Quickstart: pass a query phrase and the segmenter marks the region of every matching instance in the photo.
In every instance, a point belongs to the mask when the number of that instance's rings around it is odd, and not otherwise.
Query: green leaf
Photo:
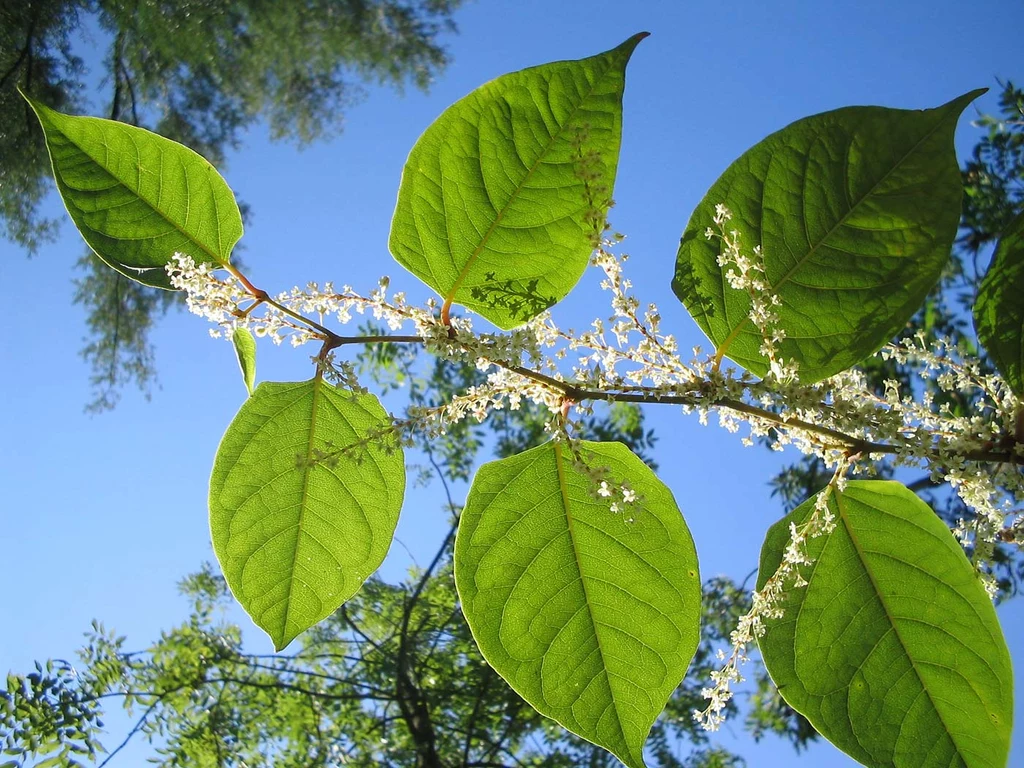
[[[959,545],[935,513],[908,488],[892,481],[855,481],[829,500],[837,525],[831,533],[809,540],[808,551],[815,564],[801,567],[807,587],[787,587],[782,619],[767,620],[767,633],[758,641],[767,668],[784,699],[835,745],[866,766],[901,768],[949,767],[994,768],[1007,765],[1012,720],[1012,672],[1009,654],[992,604]],[[761,555],[758,588],[776,571],[789,540],[789,523],[801,524],[814,510],[812,498],[769,529]]]
[[[576,734],[606,749],[631,767],[644,766],[642,748],[652,725],[683,676],[698,644],[701,590],[695,545],[670,491],[639,458],[621,443],[581,443],[586,468],[570,458],[560,443],[550,442],[518,455],[484,465],[476,474],[460,522],[454,552],[455,581],[466,619],[485,659],[532,706]],[[642,501],[618,515],[599,494],[594,472],[604,469],[613,487],[627,480]]]
[[[681,240],[673,283],[674,291],[718,350],[760,377],[768,371],[767,359],[760,352],[762,337],[747,317],[752,306],[747,292],[731,288],[723,277],[728,268],[717,263],[722,241],[705,239],[718,203],[726,205],[734,214],[726,229],[737,229],[744,253],[762,245],[766,282],[781,300],[779,325],[788,337],[780,344],[783,359],[798,362],[801,381],[814,382],[849,368],[874,353],[906,324],[936,283],[949,256],[959,221],[962,193],[960,173],[952,142],[956,124],[963,109],[986,89],[972,91],[936,109],[913,111],[874,107],[849,107],[799,120],[758,143],[733,163],[711,188],[693,214]]]
[[[209,162],[189,148],[140,128],[101,118],[68,116],[28,99],[43,128],[57,186],[70,216],[86,241],[101,260],[129,278],[154,287],[171,289],[164,267],[175,252],[187,253],[198,263],[227,264],[234,245],[242,235],[242,218],[230,188]]]
[[[1024,399],[1024,213],[1021,213],[1010,225],[999,241],[987,272],[980,286],[974,312],[975,327],[980,341],[1014,393]]]
[[[235,329],[232,335],[232,339],[245,386],[250,396],[253,394],[255,384],[256,362],[256,346],[254,337],[248,329],[239,327]]]
[[[375,396],[342,391],[317,378],[299,383],[262,383],[244,404],[226,431],[215,460],[210,487],[210,524],[214,548],[230,589],[255,622],[270,635],[277,650],[284,648],[295,636],[332,613],[376,570],[388,551],[402,503],[405,484],[403,453],[398,446],[390,447],[382,436],[392,422]]]
[[[445,309],[455,302],[475,311],[504,330],[520,325],[565,297],[581,277],[603,225],[615,178],[621,137],[621,107],[626,65],[643,32],[607,52],[583,60],[555,62],[505,75],[482,86],[447,109],[420,137],[405,164],[390,236],[390,249],[395,259],[445,298]]]

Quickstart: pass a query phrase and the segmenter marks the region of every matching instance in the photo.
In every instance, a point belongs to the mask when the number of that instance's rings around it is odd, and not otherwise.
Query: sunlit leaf
[[[829,501],[837,525],[832,532],[810,540],[808,550],[815,564],[801,567],[807,587],[790,586],[781,605],[783,618],[769,621],[759,645],[769,673],[789,705],[804,715],[825,738],[868,767],[923,768],[935,767],[1000,768],[1006,765],[1012,724],[1013,679],[1009,654],[992,603],[959,545],[935,513],[909,489],[892,481],[854,481]],[[761,555],[758,588],[776,571],[789,540],[789,523],[801,524],[813,511],[814,499],[804,503],[769,530]]]
[[[401,507],[405,483],[403,451],[384,438],[391,421],[375,396],[341,391],[317,378],[301,383],[261,383],[243,405],[226,432],[216,455],[210,487],[210,523],[214,548],[230,589],[255,622],[269,634],[278,650],[284,648],[295,636],[332,613],[376,570],[388,551]]]
[[[642,748],[653,723],[683,676],[699,642],[700,582],[693,540],[669,490],[641,460],[620,443],[581,443],[586,468],[571,459],[561,443],[551,442],[518,455],[484,465],[477,473],[461,517],[455,548],[455,580],[466,619],[485,659],[527,702],[571,731],[607,749],[630,767],[643,766]],[[632,507],[615,513],[593,474],[604,469],[611,487],[627,482],[642,500]]]
[[[235,329],[232,335],[232,340],[245,386],[251,396],[255,385],[256,361],[256,346],[254,337],[248,329],[239,327]]]
[[[164,268],[175,252],[188,254],[198,263],[227,264],[233,247],[242,234],[241,215],[230,188],[209,162],[193,151],[177,143],[140,128],[105,119],[64,115],[29,99],[44,131],[58,188],[69,214],[83,237],[100,259],[126,277],[151,286],[170,289],[170,283]]]
[[[1024,399],[1024,212],[1013,221],[1000,239],[987,272],[980,286],[974,310],[975,326],[980,341],[1014,393]]]
[[[578,61],[560,61],[508,74],[489,82],[448,108],[419,138],[405,165],[391,231],[390,248],[395,258],[445,299],[472,309],[505,330],[522,324],[564,297],[581,277],[601,229],[615,179],[621,135],[621,107],[626,65],[643,32],[605,53]]]
[[[730,267],[717,264],[722,241],[704,237],[718,204],[724,204],[734,213],[726,228],[735,229],[748,256],[758,244],[763,247],[766,284],[783,302],[777,309],[786,338],[780,345],[783,359],[798,362],[801,379],[810,383],[847,369],[874,353],[907,323],[937,281],[949,256],[959,220],[963,188],[952,139],[959,115],[985,89],[973,91],[933,110],[913,111],[874,107],[850,107],[802,119],[761,141],[736,160],[714,184],[691,217],[678,251],[673,290],[720,352],[760,376],[768,371],[761,335],[748,318],[752,303],[746,291],[731,288],[724,276]]]

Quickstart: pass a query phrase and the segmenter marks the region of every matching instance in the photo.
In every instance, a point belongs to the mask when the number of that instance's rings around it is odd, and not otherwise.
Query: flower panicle
[[[624,238],[604,224],[591,258],[609,300],[609,312],[579,332],[559,326],[550,310],[507,333],[477,330],[471,314],[453,315],[442,323],[436,298],[416,307],[401,293],[392,293],[386,276],[366,296],[347,286],[312,282],[265,300],[252,294],[233,272],[221,277],[214,267],[178,253],[167,267],[173,286],[186,292],[189,310],[213,323],[212,335],[229,337],[235,328],[247,327],[258,337],[297,345],[328,340],[322,324],[372,317],[392,331],[411,332],[430,353],[449,362],[473,365],[482,375],[478,383],[439,406],[408,409],[407,418],[393,421],[395,441],[410,446],[415,435],[438,437],[466,419],[481,421],[492,411],[518,409],[530,402],[550,414],[546,429],[589,474],[592,495],[625,520],[636,518],[644,502],[631,486],[580,453],[581,422],[570,422],[565,406],[571,391],[573,412],[585,417],[598,399],[629,398],[651,403],[667,397],[705,425],[713,411],[721,428],[736,434],[745,446],[762,440],[778,451],[793,448],[842,471],[828,488],[840,490],[848,472],[872,472],[871,446],[884,443],[895,467],[923,467],[936,483],[949,482],[970,511],[955,531],[970,554],[980,577],[994,595],[991,561],[998,542],[1024,542],[1024,522],[1016,512],[1024,495],[1024,476],[1013,462],[983,467],[964,457],[999,445],[1024,456],[1024,444],[1012,439],[1022,405],[999,376],[986,371],[947,339],[930,340],[922,333],[882,348],[881,356],[911,368],[920,378],[911,389],[891,380],[877,393],[862,372],[852,369],[815,383],[801,383],[796,361],[787,359],[781,299],[771,284],[761,246],[746,247],[728,206],[719,204],[705,235],[720,242],[719,264],[729,285],[750,297],[749,320],[760,334],[769,372],[761,379],[719,365],[721,356],[693,347],[691,356],[682,354],[674,336],[664,331],[658,306],[640,302],[626,273],[629,255],[619,252]],[[792,528],[781,568],[753,596],[751,611],[740,620],[730,639],[732,647],[709,689],[709,705],[697,718],[707,727],[721,723],[749,646],[781,608],[783,594],[804,584],[801,572],[808,564],[807,543],[834,524],[825,489],[806,525]],[[354,368],[335,347],[313,358],[322,376],[342,388],[363,392]],[[969,409],[954,414],[939,393],[968,393]]]

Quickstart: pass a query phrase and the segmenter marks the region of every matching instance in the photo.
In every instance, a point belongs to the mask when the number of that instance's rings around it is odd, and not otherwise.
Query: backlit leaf
[[[1009,654],[992,603],[959,545],[935,513],[909,489],[892,481],[854,481],[829,501],[837,525],[831,533],[809,540],[808,550],[815,564],[800,568],[808,586],[788,588],[781,619],[769,620],[760,647],[768,672],[789,705],[804,715],[824,737],[866,766],[896,768],[1002,768],[1007,763],[1012,721],[1012,672]],[[776,571],[789,540],[789,523],[799,524],[813,512],[813,498],[769,529],[761,555],[758,588]]]
[[[395,259],[444,297],[447,308],[452,302],[468,307],[505,330],[522,324],[564,297],[580,279],[602,228],[616,173],[621,135],[621,107],[626,65],[643,32],[605,53],[581,60],[551,63],[498,77],[449,107],[420,137],[405,164],[390,236],[390,248]]]
[[[874,107],[849,107],[799,120],[758,143],[733,163],[711,188],[690,219],[679,248],[672,288],[719,351],[761,377],[768,371],[760,334],[747,317],[752,304],[746,291],[734,289],[725,281],[726,268],[716,263],[722,241],[705,239],[718,203],[725,205],[734,213],[726,228],[737,230],[743,249],[749,255],[758,244],[763,248],[766,283],[781,300],[779,325],[788,337],[781,343],[782,359],[798,362],[801,381],[813,382],[850,368],[875,352],[905,325],[938,280],[949,255],[960,217],[962,187],[952,138],[961,111],[985,90],[978,89],[935,109],[913,111]]]
[[[455,579],[463,610],[477,644],[487,661],[530,705],[576,734],[607,749],[630,767],[644,766],[642,748],[652,725],[683,676],[698,644],[701,590],[694,543],[670,491],[641,460],[620,443],[582,443],[581,453],[590,472],[569,457],[561,443],[551,442],[518,455],[484,465],[477,473],[461,517],[455,547]],[[604,468],[613,487],[626,480],[642,501],[616,514],[600,491],[592,471]]]
[[[169,289],[170,283],[164,268],[175,252],[187,253],[198,263],[227,264],[233,247],[242,234],[241,215],[230,188],[209,162],[184,146],[140,128],[105,119],[65,115],[28,100],[42,124],[57,186],[70,216],[85,240],[101,260],[127,277],[150,286]]]
[[[261,383],[243,405],[225,434],[215,458],[210,490],[210,524],[214,548],[230,589],[255,622],[268,633],[279,651],[297,635],[335,611],[378,567],[389,549],[402,502],[405,483],[403,452],[383,438],[391,421],[375,396],[342,391],[318,378],[298,383]]]
[[[980,341],[1014,393],[1024,399],[1024,212],[1012,222],[1000,239],[987,272],[980,286],[974,310],[975,326]]]

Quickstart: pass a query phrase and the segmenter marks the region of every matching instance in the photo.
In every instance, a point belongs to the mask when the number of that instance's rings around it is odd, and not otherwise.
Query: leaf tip
[[[616,51],[624,53],[628,58],[632,53],[638,44],[644,39],[650,36],[650,33],[646,31],[642,31],[633,35],[616,48]]]
[[[273,644],[275,653],[279,653],[286,649],[297,636],[301,632],[288,632],[285,626],[267,626],[259,625],[265,631]]]
[[[51,110],[43,104],[33,99],[22,90],[20,86],[15,86],[17,92],[26,102],[31,108],[42,125],[43,119],[43,112],[51,112],[54,110]]]
[[[966,107],[978,98],[990,90],[986,87],[982,87],[967,92],[949,102],[944,106],[955,107],[957,114],[961,114]]]

